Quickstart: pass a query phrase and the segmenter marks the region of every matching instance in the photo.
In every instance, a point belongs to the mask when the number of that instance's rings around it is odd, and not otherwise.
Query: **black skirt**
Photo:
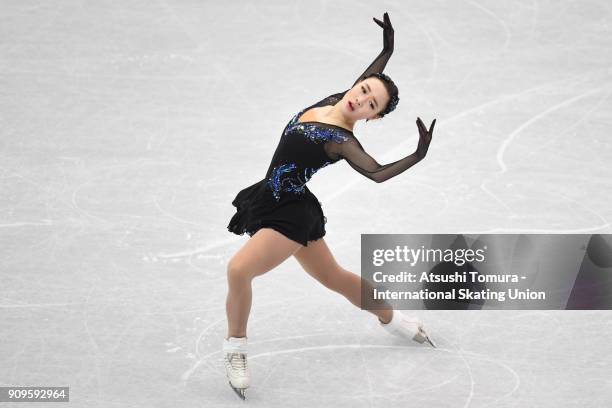
[[[313,193],[304,185],[304,192],[281,194],[279,201],[275,199],[266,179],[264,179],[240,191],[232,202],[237,210],[228,224],[228,230],[238,235],[247,234],[252,237],[259,229],[266,227],[274,229],[288,238],[307,247],[309,241],[317,240],[325,235],[325,224],[327,220],[322,211],[321,204]]]

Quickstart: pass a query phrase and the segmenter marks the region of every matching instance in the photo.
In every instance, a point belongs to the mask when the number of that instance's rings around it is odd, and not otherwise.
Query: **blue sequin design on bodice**
[[[285,136],[292,131],[296,130],[312,141],[315,142],[326,142],[332,140],[340,143],[349,139],[343,135],[340,129],[319,128],[316,123],[302,123],[298,122],[299,117],[308,109],[304,109],[294,115],[294,116],[289,123],[283,135]]]
[[[312,176],[317,171],[331,163],[332,162],[326,162],[319,168],[309,167],[296,171],[297,167],[296,163],[289,163],[278,166],[273,169],[271,177],[268,179],[268,183],[276,200],[280,200],[280,195],[281,191],[286,192],[291,192],[299,194],[304,193],[305,185]],[[295,173],[290,176],[282,176],[288,173]]]
[[[290,162],[281,164],[274,167],[268,180],[268,184],[276,201],[279,201],[282,192],[290,192],[298,194],[304,193],[306,184],[315,172],[324,167],[332,163],[332,161],[326,161],[318,167],[304,167],[300,168],[296,162]],[[304,109],[294,115],[283,133],[282,137],[305,137],[310,141],[318,144],[330,141],[341,143],[349,139],[343,135],[341,129],[333,129],[317,126],[317,123],[304,123],[298,122],[299,116],[308,109]]]

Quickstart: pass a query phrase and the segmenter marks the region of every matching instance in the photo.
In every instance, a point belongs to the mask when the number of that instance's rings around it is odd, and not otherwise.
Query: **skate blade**
[[[246,400],[245,389],[239,389],[232,386],[230,382],[229,384],[232,389],[242,400]]]
[[[429,336],[426,336],[426,338],[428,342],[432,347],[437,348],[437,346]]]
[[[425,330],[421,328],[419,328],[419,334],[418,332],[416,336],[415,334],[414,340],[421,344],[427,341],[432,347],[437,348],[437,346]]]
[[[437,346],[433,340],[428,334],[425,330],[421,329],[422,335],[424,336],[424,340],[428,342],[432,347],[437,348]]]

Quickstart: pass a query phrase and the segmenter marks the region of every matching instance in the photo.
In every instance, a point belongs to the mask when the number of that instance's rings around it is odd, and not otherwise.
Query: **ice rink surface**
[[[70,385],[72,407],[246,407],[227,386],[220,346],[225,332],[226,263],[249,237],[231,235],[225,228],[234,210],[230,203],[239,190],[263,178],[283,128],[296,112],[328,95],[347,89],[382,48],[382,30],[371,20],[387,11],[395,28],[395,52],[385,71],[399,86],[401,100],[396,111],[382,120],[357,124],[355,134],[379,163],[388,163],[414,151],[418,141],[415,118],[439,119],[426,160],[384,184],[374,184],[341,161],[317,173],[308,185],[322,203],[328,220],[326,240],[341,266],[359,274],[361,233],[611,233],[612,207],[612,7],[607,1],[299,1],[233,2],[187,1],[1,1],[0,21],[0,385]],[[612,401],[612,311],[417,311],[438,341],[439,349],[404,343],[381,330],[375,317],[315,282],[293,258],[253,282],[253,303],[248,332],[252,383],[246,404],[255,407],[605,407]]]

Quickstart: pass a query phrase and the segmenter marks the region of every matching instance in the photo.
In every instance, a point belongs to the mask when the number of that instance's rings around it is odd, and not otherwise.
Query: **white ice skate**
[[[239,397],[244,400],[246,399],[245,392],[250,384],[250,374],[247,363],[247,337],[241,338],[230,337],[229,340],[224,340],[223,346],[224,360],[226,371],[226,375],[230,386]]]
[[[379,322],[386,331],[391,334],[400,336],[417,342],[421,344],[426,341],[433,347],[437,347],[429,335],[423,327],[423,323],[417,318],[406,315],[397,310],[393,310],[392,320],[386,324],[379,320]]]

